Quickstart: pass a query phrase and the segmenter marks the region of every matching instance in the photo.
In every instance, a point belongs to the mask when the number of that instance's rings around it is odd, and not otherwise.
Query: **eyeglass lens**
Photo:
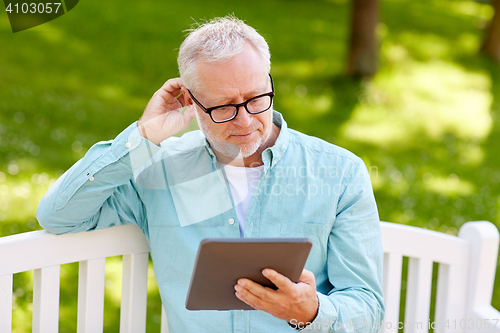
[[[245,106],[248,112],[254,114],[259,113],[265,111],[270,108],[272,100],[271,96],[262,96],[248,100]],[[233,118],[237,112],[237,108],[234,106],[222,106],[212,110],[211,113],[213,120],[219,122],[227,120]]]

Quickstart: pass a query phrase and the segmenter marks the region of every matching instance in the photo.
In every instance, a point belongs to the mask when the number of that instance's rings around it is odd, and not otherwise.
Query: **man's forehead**
[[[226,101],[234,98],[240,96],[250,96],[266,92],[268,84],[267,75],[258,76],[260,77],[245,82],[240,85],[230,83],[226,86],[222,85],[217,86],[211,85],[209,89],[203,89],[203,84],[200,86],[201,90],[205,90],[205,95],[208,100],[215,103]]]
[[[249,96],[258,94],[263,93],[267,85],[267,84],[261,87],[248,91],[240,91],[237,93],[239,93],[244,96]],[[232,94],[230,93],[222,94],[221,97],[216,97],[211,100],[216,103],[220,102],[233,98],[234,96],[237,92],[236,91]]]

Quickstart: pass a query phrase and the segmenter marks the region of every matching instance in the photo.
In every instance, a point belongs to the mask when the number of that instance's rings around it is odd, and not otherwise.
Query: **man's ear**
[[[196,106],[187,89],[184,85],[181,89],[182,93],[183,100],[183,104],[186,108],[187,106],[187,111],[186,111],[190,116],[194,118],[196,115],[197,109],[196,111]]]
[[[185,106],[189,106],[194,104],[194,102],[191,97],[186,87],[184,85],[181,89],[182,93],[182,95],[184,99]]]

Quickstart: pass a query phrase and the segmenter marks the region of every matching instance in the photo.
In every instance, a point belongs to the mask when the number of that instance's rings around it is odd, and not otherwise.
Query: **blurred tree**
[[[481,47],[481,52],[487,55],[500,62],[500,0],[493,0],[492,3],[494,10],[494,15],[487,29],[486,33],[486,37]]]
[[[378,23],[379,15],[379,0],[352,0],[352,12],[351,31],[349,51],[348,62],[348,73],[353,76],[372,76],[376,74],[378,67],[378,56],[379,48],[376,36],[376,27]]]

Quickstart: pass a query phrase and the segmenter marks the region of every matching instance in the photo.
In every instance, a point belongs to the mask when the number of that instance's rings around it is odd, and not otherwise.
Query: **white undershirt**
[[[219,163],[224,171],[229,184],[230,191],[233,199],[240,228],[240,237],[244,237],[244,231],[246,216],[252,194],[260,178],[264,171],[264,166],[250,168],[246,167],[239,167],[223,164],[219,162]]]

